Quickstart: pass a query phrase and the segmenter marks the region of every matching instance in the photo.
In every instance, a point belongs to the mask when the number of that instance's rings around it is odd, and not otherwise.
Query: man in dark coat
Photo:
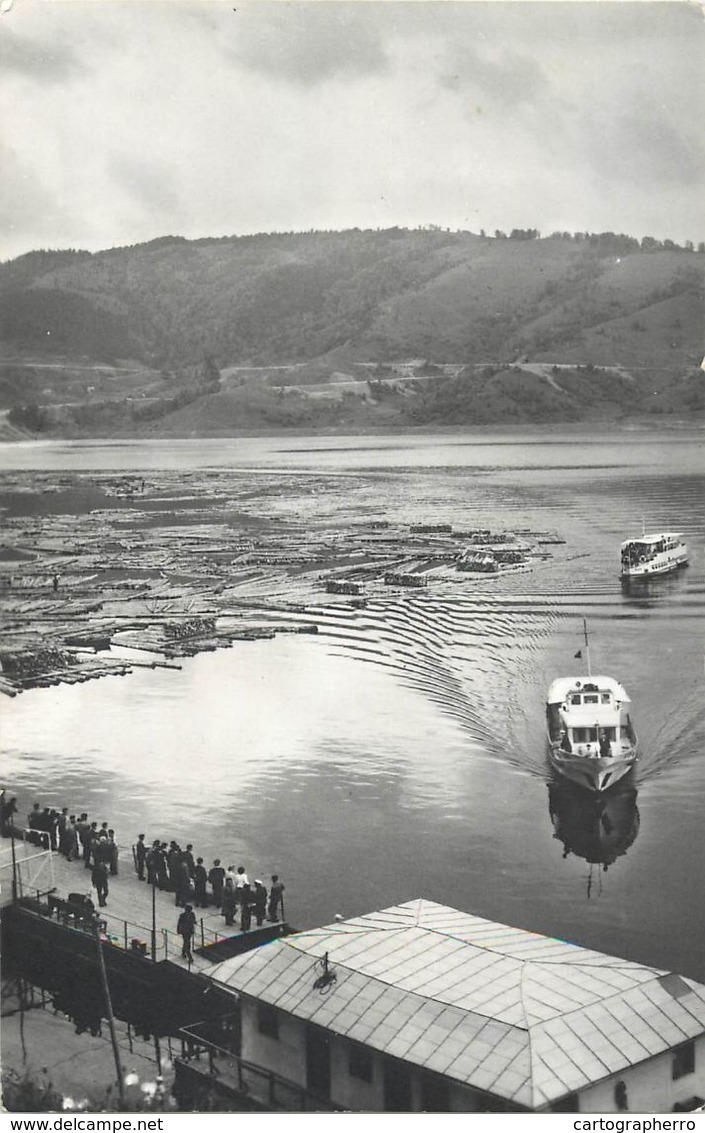
[[[189,872],[190,877],[193,878],[194,874],[195,866],[192,844],[187,844],[185,851],[182,852],[181,859],[182,861],[186,862]]]
[[[256,879],[254,883],[253,902],[254,913],[258,927],[262,925],[266,914],[267,902],[267,891],[261,880]]]
[[[222,906],[223,898],[223,889],[225,878],[225,871],[221,865],[220,859],[215,859],[213,865],[208,874],[208,879],[212,888],[215,906],[219,908]]]
[[[141,881],[145,879],[145,868],[147,852],[145,844],[145,833],[138,834],[138,839],[133,849],[133,854],[136,872],[139,880]]]
[[[199,857],[195,866],[193,878],[195,895],[195,903],[197,907],[207,907],[208,901],[206,888],[207,878],[207,873],[203,863],[203,859]]]
[[[167,844],[162,842],[157,851],[157,884],[160,889],[165,890],[169,890],[171,886],[168,872],[167,853]]]
[[[118,875],[118,865],[119,849],[114,829],[110,828],[108,830],[108,841],[110,850],[109,867],[111,875]]]
[[[182,854],[179,861],[174,862],[172,876],[172,885],[175,895],[175,906],[182,906],[191,907],[186,904],[191,892],[191,881],[187,862]]]
[[[272,883],[269,896],[268,919],[271,922],[276,922],[279,918],[279,907],[281,907],[283,917],[283,894],[285,887],[276,874],[271,876]]]
[[[105,864],[109,868],[111,860],[111,847],[107,834],[94,837],[92,844],[92,856],[94,864],[100,862]]]
[[[160,844],[158,838],[152,844],[145,857],[145,862],[147,874],[147,884],[157,884],[159,855],[160,851]]]
[[[182,936],[182,956],[190,962],[193,960],[192,949],[192,940],[196,923],[196,917],[190,904],[186,904],[185,908],[178,918],[177,927],[177,933]]]
[[[102,907],[106,905],[108,893],[108,865],[103,861],[97,860],[92,868],[91,881],[97,892],[99,905]]]
[[[237,889],[241,911],[240,928],[243,933],[249,931],[251,924],[251,906],[252,896],[250,886],[246,883]]]
[[[98,837],[97,822],[91,822],[86,833],[86,838],[83,844],[83,857],[85,868],[90,870],[91,866],[91,858],[95,849],[95,843]]]
[[[86,841],[90,827],[87,818],[87,813],[83,812],[76,823],[76,829],[79,846],[79,852],[85,857],[85,847]]]

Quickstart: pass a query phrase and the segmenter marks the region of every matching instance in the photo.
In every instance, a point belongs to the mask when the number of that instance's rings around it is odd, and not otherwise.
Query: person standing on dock
[[[177,927],[177,933],[182,936],[182,957],[186,958],[191,963],[193,959],[192,948],[192,941],[196,923],[196,917],[190,904],[186,904],[185,908],[178,918]]]
[[[145,880],[145,868],[147,853],[145,842],[145,833],[140,833],[137,842],[133,848],[133,856],[138,880],[142,881]]]
[[[57,849],[63,854],[64,837],[68,822],[69,815],[68,808],[64,807],[58,817],[57,824]]]
[[[285,888],[284,884],[280,881],[279,876],[276,874],[271,876],[272,884],[270,890],[268,912],[268,921],[275,922],[279,920],[279,909],[281,905],[282,916],[284,915],[283,894]]]
[[[189,876],[193,879],[194,876],[195,866],[193,851],[193,844],[187,844],[185,851],[182,852],[181,860],[186,863],[189,872]]]
[[[236,892],[235,887],[230,878],[226,878],[222,898],[222,909],[226,925],[232,926],[234,922],[234,918],[236,911]]]
[[[86,839],[83,845],[83,855],[84,865],[86,869],[91,869],[91,857],[93,856],[95,861],[94,853],[98,835],[97,828],[97,822],[91,822],[88,827],[86,834]]]
[[[181,858],[181,848],[175,840],[172,840],[166,853],[166,859],[168,874],[169,885],[171,889],[175,888],[179,863]]]
[[[85,849],[85,841],[88,835],[89,825],[87,819],[87,812],[82,812],[76,824],[76,828],[79,845],[79,853],[84,853]]]
[[[170,883],[168,871],[167,852],[167,844],[162,841],[157,851],[157,884],[160,889],[169,891],[170,887]]]
[[[118,873],[118,863],[119,847],[115,836],[115,832],[112,828],[108,830],[108,841],[110,854],[109,863],[110,874],[116,876]]]
[[[215,859],[213,865],[208,874],[208,880],[212,887],[214,902],[217,908],[221,908],[223,903],[223,889],[225,881],[225,871],[221,865],[220,859]]]
[[[195,903],[197,907],[207,907],[208,901],[206,886],[207,880],[207,873],[203,863],[203,859],[199,857],[194,868],[193,878],[195,897]]]
[[[252,896],[249,884],[246,882],[238,888],[239,900],[241,911],[240,926],[241,932],[245,932],[249,931],[251,924],[251,906]]]
[[[191,894],[191,880],[187,861],[184,853],[179,855],[179,860],[175,861],[172,868],[172,885],[175,895],[175,905],[188,907],[187,902]]]
[[[68,862],[72,861],[78,856],[79,850],[79,846],[76,819],[75,815],[70,815],[67,822],[62,838],[61,849]]]
[[[247,889],[248,900],[250,891],[249,882],[244,866],[240,865],[237,870],[235,882],[236,894],[236,900],[238,904],[242,904],[244,900],[244,891],[246,887]]]
[[[264,920],[267,908],[267,891],[261,880],[256,879],[254,883],[254,891],[253,896],[254,912],[257,926],[260,927]]]
[[[104,907],[107,902],[108,893],[109,889],[108,884],[108,866],[103,860],[97,860],[92,868],[91,881],[97,892],[99,906]]]

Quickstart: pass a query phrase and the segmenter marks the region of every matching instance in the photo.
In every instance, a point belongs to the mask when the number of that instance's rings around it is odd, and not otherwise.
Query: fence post
[[[162,929],[164,949],[164,955],[165,959],[168,959],[168,930]]]
[[[128,946],[128,932],[127,923],[128,922],[124,921],[124,947],[127,952]]]
[[[201,916],[200,921],[200,927],[201,947],[205,947],[204,926],[203,918]]]

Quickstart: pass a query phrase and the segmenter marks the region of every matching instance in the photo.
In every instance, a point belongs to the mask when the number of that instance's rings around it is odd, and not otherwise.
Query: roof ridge
[[[536,1100],[535,1093],[534,1054],[531,1029],[531,1025],[528,1019],[524,994],[524,981],[527,968],[531,961],[527,961],[522,964],[519,985],[519,997],[524,1018],[525,1030],[527,1036],[527,1040],[529,1060],[529,1087],[530,1091],[532,1108],[534,1108]]]

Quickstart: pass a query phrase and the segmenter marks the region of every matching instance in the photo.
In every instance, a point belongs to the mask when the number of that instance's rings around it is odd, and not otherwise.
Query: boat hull
[[[628,580],[648,578],[673,572],[688,565],[688,553],[684,547],[676,551],[667,552],[648,562],[623,568],[620,577]]]
[[[560,775],[586,790],[599,794],[609,789],[630,773],[636,762],[636,749],[622,755],[606,757],[594,756],[583,756],[565,752],[556,745],[549,744],[549,757],[552,766]]]

